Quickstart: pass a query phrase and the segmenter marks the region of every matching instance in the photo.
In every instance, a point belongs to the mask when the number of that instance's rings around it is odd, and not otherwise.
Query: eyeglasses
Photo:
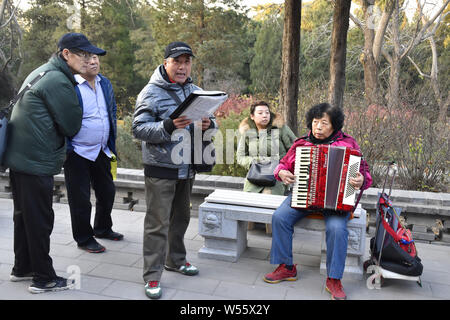
[[[94,54],[83,51],[69,51],[72,53],[84,59],[85,60],[90,60],[94,55]]]

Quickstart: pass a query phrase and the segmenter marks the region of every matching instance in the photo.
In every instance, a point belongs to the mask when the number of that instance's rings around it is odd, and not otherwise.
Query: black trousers
[[[69,153],[64,164],[64,172],[70,210],[73,236],[76,242],[80,245],[84,245],[96,235],[100,235],[111,231],[112,225],[111,213],[114,201],[115,193],[115,186],[112,178],[110,160],[101,150],[95,162],[86,159],[73,152]],[[96,203],[94,225],[93,229],[91,226],[91,185],[95,193]]]
[[[13,273],[17,275],[23,275],[32,272],[34,273],[33,281],[45,282],[56,279],[56,274],[52,264],[52,260],[49,254],[50,248],[50,236],[52,232],[54,223],[54,213],[52,207],[54,181],[53,176],[39,176],[26,174],[10,170],[10,179],[13,197],[14,209],[13,217],[14,225],[14,249],[15,257]]]

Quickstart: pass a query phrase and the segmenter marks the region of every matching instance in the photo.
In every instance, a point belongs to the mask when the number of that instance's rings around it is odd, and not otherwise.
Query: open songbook
[[[181,116],[185,115],[189,119],[194,122],[200,120],[204,117],[211,117],[218,108],[227,100],[228,96],[225,92],[219,91],[210,91],[196,90],[191,93],[178,107],[170,116],[171,119],[175,119]]]

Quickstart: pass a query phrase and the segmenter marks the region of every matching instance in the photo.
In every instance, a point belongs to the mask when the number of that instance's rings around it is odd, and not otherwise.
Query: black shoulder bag
[[[279,163],[274,161],[264,163],[260,163],[253,161],[249,169],[246,179],[250,182],[258,186],[271,187],[275,186],[276,182],[274,175],[274,171]]]

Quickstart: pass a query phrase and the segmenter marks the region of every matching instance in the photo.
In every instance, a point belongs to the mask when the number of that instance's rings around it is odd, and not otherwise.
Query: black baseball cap
[[[106,54],[106,51],[92,45],[84,34],[78,33],[67,33],[62,36],[58,42],[58,47],[60,51],[64,49],[77,49],[101,56]]]
[[[170,57],[174,58],[179,56],[183,54],[187,54],[193,57],[195,57],[190,46],[187,44],[183,42],[172,42],[167,46],[165,50],[164,59],[166,59]]]

